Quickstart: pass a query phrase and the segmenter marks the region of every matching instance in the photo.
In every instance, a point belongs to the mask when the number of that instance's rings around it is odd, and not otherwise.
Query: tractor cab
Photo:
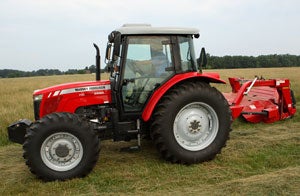
[[[108,68],[111,72],[111,79],[113,101],[117,104],[123,117],[134,116],[140,116],[146,104],[155,90],[159,88],[177,74],[189,72],[197,72],[198,67],[196,61],[193,43],[193,39],[199,37],[199,30],[191,28],[174,28],[152,27],[148,25],[125,25],[120,28],[112,32],[109,36],[106,53],[106,59]]]

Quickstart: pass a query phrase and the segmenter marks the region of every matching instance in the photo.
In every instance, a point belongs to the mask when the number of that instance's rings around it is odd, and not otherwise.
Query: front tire
[[[46,181],[71,179],[77,177],[84,177],[92,170],[98,159],[100,149],[99,140],[97,136],[88,123],[80,119],[77,115],[68,113],[54,113],[48,115],[36,122],[28,129],[23,146],[24,153],[23,156],[31,172],[40,178]]]
[[[157,148],[160,153],[165,160],[175,163],[180,163],[191,164],[211,160],[218,154],[225,145],[229,137],[231,122],[231,112],[227,102],[223,95],[216,89],[203,82],[194,81],[196,82],[187,82],[179,85],[170,90],[162,99],[156,108],[153,117],[153,123],[151,129],[153,138]]]

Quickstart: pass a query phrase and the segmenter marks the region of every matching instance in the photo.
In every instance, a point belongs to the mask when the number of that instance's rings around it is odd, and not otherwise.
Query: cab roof
[[[175,27],[153,27],[149,24],[124,24],[123,26],[115,30],[122,34],[127,35],[147,34],[174,34],[179,35],[177,34],[190,35],[199,35],[199,30],[195,28],[191,28]]]

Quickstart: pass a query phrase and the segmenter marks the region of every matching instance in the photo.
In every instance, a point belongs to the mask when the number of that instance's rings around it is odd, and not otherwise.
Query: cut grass
[[[76,81],[95,80],[93,75],[79,75],[75,76],[58,76],[10,79],[0,79],[0,91],[1,95],[0,106],[0,171],[0,191],[2,195],[14,195],[18,194],[31,195],[150,195],[300,195],[300,120],[298,111],[294,118],[270,124],[251,124],[239,119],[234,122],[230,138],[222,152],[212,161],[189,166],[185,165],[171,164],[161,159],[151,141],[142,141],[142,151],[133,153],[122,153],[118,151],[122,147],[129,146],[136,143],[102,141],[99,161],[91,174],[84,178],[71,180],[63,182],[50,182],[46,183],[39,180],[31,173],[23,161],[21,145],[8,143],[6,129],[8,124],[20,118],[28,118],[33,120],[32,93],[34,89],[41,88],[60,83]],[[270,69],[210,70],[220,73],[224,80],[228,76],[252,78],[259,73],[267,78],[290,78],[297,98],[299,109],[300,81],[299,74],[300,68],[274,68]],[[228,86],[216,85],[222,91],[230,91]]]
[[[75,179],[64,182],[56,182],[44,183],[37,179],[28,170],[24,163],[22,156],[22,150],[20,145],[8,145],[0,148],[0,168],[2,172],[0,178],[0,188],[3,194],[17,194],[21,193],[32,194],[45,194],[54,192],[58,194],[70,195],[77,194],[142,194],[153,194],[157,195],[164,194],[213,194],[239,194],[243,193],[278,194],[298,194],[300,162],[299,132],[286,130],[282,135],[282,139],[273,139],[273,132],[271,128],[275,129],[276,126],[260,124],[258,127],[261,131],[250,130],[241,130],[237,132],[233,131],[231,140],[228,143],[222,154],[218,155],[213,161],[188,166],[184,165],[171,164],[160,159],[154,147],[150,141],[143,141],[142,151],[134,153],[123,153],[119,152],[119,148],[134,144],[125,142],[113,143],[109,141],[102,142],[102,148],[99,161],[91,174],[85,178],[81,179]],[[244,131],[248,134],[240,134]],[[300,123],[296,123],[299,128]]]

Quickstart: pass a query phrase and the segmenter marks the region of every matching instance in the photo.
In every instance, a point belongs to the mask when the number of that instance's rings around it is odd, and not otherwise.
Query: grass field
[[[119,152],[119,148],[133,144],[125,142],[114,143],[110,141],[103,141],[99,161],[91,174],[83,179],[75,179],[63,182],[43,182],[35,178],[27,168],[22,157],[22,149],[21,145],[10,143],[7,138],[6,128],[10,123],[22,118],[28,118],[33,120],[32,95],[33,90],[60,83],[87,80],[94,80],[94,75],[73,75],[69,76],[58,76],[6,79],[0,79],[0,172],[0,195],[13,195],[17,194],[34,195],[145,195],[283,195],[300,195],[300,116],[298,111],[294,118],[270,124],[254,124],[246,123],[239,119],[234,122],[230,139],[220,155],[210,162],[188,166],[168,163],[160,158],[151,141],[142,141],[142,148],[141,152],[129,153]],[[289,78],[296,96],[298,109],[300,100],[300,68],[271,68],[263,69],[212,70],[220,73],[222,79],[227,80],[228,76],[251,78],[257,75],[267,78]],[[230,87],[226,85],[215,85],[222,91],[230,91]]]

